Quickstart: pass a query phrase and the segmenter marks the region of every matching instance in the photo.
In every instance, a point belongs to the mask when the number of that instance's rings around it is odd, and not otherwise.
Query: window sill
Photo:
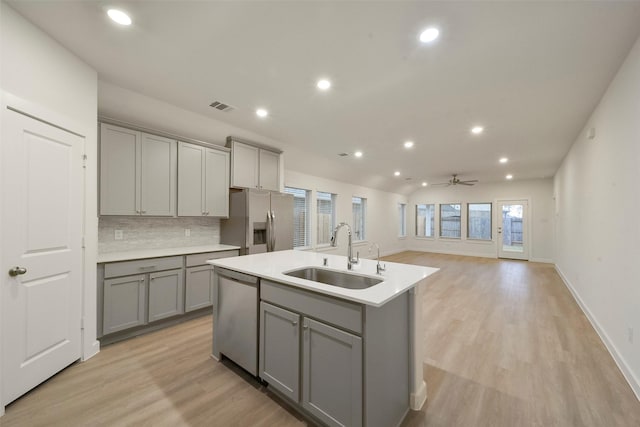
[[[405,235],[403,236],[398,236],[397,238],[400,240],[406,240],[407,236]]]
[[[352,242],[352,246],[364,246],[368,244],[368,241],[366,240],[362,240],[358,241],[354,241]]]
[[[326,252],[337,249],[336,247],[333,247],[329,245],[324,245],[322,246],[317,246],[315,249],[316,252]]]
[[[313,249],[312,246],[303,246],[299,247],[294,247],[294,250],[298,250],[305,251],[312,249]]]
[[[461,237],[444,237],[441,236],[437,239],[441,240],[452,241],[462,241]]]
[[[419,240],[434,241],[436,240],[435,237],[418,236],[414,236],[414,239]]]

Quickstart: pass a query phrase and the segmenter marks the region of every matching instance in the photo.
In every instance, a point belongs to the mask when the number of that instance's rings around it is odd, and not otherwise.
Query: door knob
[[[27,269],[25,268],[19,267],[15,267],[11,269],[10,269],[8,273],[11,277],[16,277],[16,276],[25,274],[27,271]]]

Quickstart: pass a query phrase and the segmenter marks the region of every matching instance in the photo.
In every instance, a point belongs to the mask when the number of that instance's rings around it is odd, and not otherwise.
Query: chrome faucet
[[[373,242],[369,248],[370,253],[374,246],[374,244],[377,248],[377,261],[376,272],[378,275],[382,275],[382,272],[386,271],[386,265],[382,265],[380,262],[380,248],[378,244]]]
[[[353,258],[352,253],[352,236],[351,227],[347,223],[343,222],[337,225],[332,234],[330,239],[330,243],[333,248],[337,246],[337,234],[340,228],[346,225],[348,232],[348,261],[347,266],[348,270],[352,270],[353,264],[359,264],[359,258]]]

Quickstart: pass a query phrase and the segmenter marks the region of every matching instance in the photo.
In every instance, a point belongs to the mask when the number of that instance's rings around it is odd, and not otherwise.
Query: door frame
[[[0,89],[0,123],[4,122],[8,108],[35,119],[76,134],[84,138],[84,153],[85,157],[83,187],[83,228],[82,263],[81,330],[81,361],[86,361],[100,351],[100,344],[97,338],[97,288],[95,284],[97,280],[98,226],[97,199],[97,175],[98,163],[97,140],[98,125],[97,120],[93,123],[84,123],[41,104],[30,101]],[[0,291],[0,337],[3,332],[3,297]],[[0,340],[0,378],[4,378],[3,371],[3,353],[2,340]],[[0,387],[0,417],[4,414],[5,405],[2,387]],[[0,191],[3,191],[2,171],[3,151],[0,145]],[[2,247],[0,245],[0,265],[4,265]],[[3,278],[0,285],[4,284]]]
[[[518,259],[516,258],[500,258],[500,248],[502,244],[502,234],[497,232],[501,222],[500,216],[502,214],[499,208],[500,203],[517,202],[526,202],[527,206],[523,216],[526,218],[526,223],[525,227],[526,237],[524,244],[525,245],[527,257],[520,260],[530,261],[532,257],[531,250],[531,215],[532,205],[530,197],[522,197],[518,198],[503,198],[495,200],[495,221],[496,251],[496,258],[501,259]]]

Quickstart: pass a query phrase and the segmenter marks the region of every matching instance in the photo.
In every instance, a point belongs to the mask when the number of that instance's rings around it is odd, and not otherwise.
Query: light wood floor
[[[386,257],[391,261],[439,267],[441,271],[429,278],[423,292],[425,369],[429,398],[422,411],[411,412],[403,426],[640,426],[640,405],[612,359],[551,265],[412,252]],[[0,426],[293,426],[307,424],[263,388],[229,365],[215,362],[209,358],[211,343],[211,317],[204,317],[175,327],[105,347],[92,360],[72,366],[7,407],[5,416],[0,419]]]

